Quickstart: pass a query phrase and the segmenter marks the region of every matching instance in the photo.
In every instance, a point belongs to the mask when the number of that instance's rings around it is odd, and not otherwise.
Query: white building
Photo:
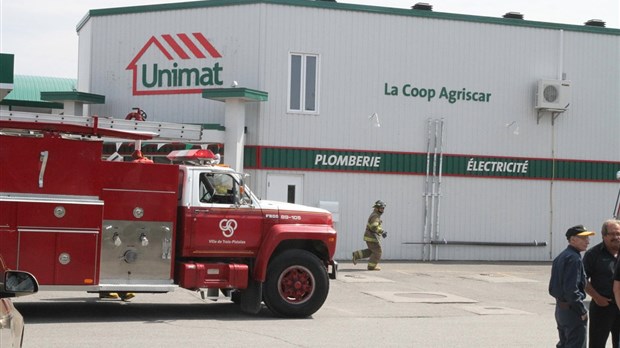
[[[365,246],[361,238],[373,202],[380,198],[388,203],[383,223],[390,236],[384,241],[384,259],[430,260],[549,260],[566,247],[565,230],[578,223],[598,230],[603,220],[611,217],[618,189],[615,173],[620,170],[620,30],[588,25],[581,26],[534,22],[516,18],[494,18],[441,13],[420,9],[408,10],[302,0],[211,1],[93,10],[78,24],[79,44],[78,90],[105,96],[105,104],[88,106],[88,113],[123,117],[133,106],[145,109],[151,120],[218,125],[212,142],[223,144],[225,161],[252,174],[249,183],[262,198],[288,200],[333,210],[339,235],[337,258],[348,259],[352,251]],[[548,94],[536,94],[539,86]]]

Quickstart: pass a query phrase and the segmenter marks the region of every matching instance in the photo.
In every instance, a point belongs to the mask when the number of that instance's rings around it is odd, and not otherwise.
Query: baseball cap
[[[595,235],[595,232],[587,230],[583,225],[577,225],[572,227],[567,230],[566,235],[567,239],[568,239],[572,236],[588,236]]]

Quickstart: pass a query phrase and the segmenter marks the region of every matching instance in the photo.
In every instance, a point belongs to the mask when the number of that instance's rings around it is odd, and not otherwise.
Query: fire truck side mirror
[[[38,283],[35,277],[31,273],[22,271],[6,271],[4,275],[4,283],[0,287],[0,293],[2,293],[2,297],[11,297],[22,296],[32,294],[38,292]]]

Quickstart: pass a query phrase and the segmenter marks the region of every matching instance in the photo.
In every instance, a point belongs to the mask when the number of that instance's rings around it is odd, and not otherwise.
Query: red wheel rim
[[[311,271],[305,267],[296,265],[297,266],[291,266],[285,269],[280,275],[278,282],[278,290],[282,299],[291,304],[301,304],[309,300],[312,296],[315,290],[315,279]]]

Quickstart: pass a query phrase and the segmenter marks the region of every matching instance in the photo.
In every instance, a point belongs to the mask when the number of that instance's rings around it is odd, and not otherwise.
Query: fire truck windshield
[[[200,191],[199,193],[200,201],[204,203],[227,204],[252,204],[254,200],[249,190],[241,184],[241,179],[239,175],[235,173],[225,173],[205,172],[200,174]]]

